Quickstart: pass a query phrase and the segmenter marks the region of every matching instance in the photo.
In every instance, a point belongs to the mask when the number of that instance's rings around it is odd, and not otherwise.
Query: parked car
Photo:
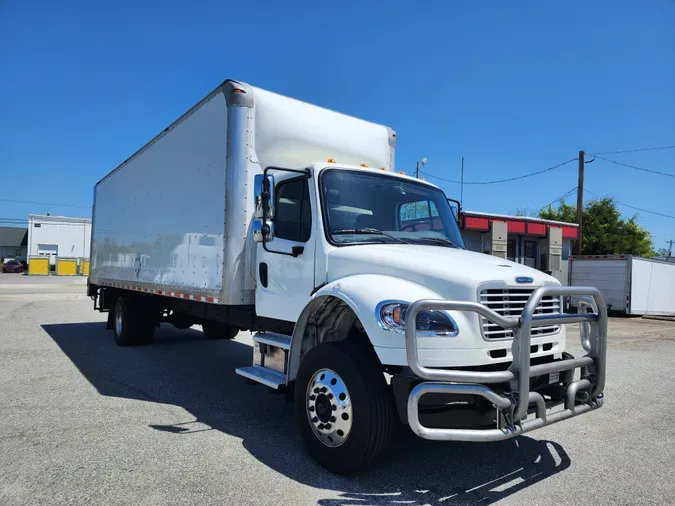
[[[26,269],[22,263],[18,261],[14,260],[10,260],[3,264],[2,271],[4,273],[23,273]]]

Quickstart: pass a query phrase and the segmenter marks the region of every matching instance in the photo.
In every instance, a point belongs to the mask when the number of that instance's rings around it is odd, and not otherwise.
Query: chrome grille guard
[[[596,288],[580,287],[542,286],[533,292],[519,317],[505,317],[477,302],[468,302],[422,299],[411,304],[407,312],[405,334],[407,361],[414,374],[426,381],[419,384],[410,392],[407,405],[408,421],[412,430],[424,439],[468,441],[495,441],[505,439],[602,407],[606,365],[607,310],[602,296]],[[513,361],[508,370],[489,372],[427,368],[419,363],[415,323],[418,312],[424,310],[446,310],[474,312],[503,327],[514,331],[512,350]],[[508,426],[491,429],[450,429],[425,427],[419,422],[419,405],[420,397],[430,393],[445,393],[475,395],[485,398],[504,414]],[[581,322],[581,342],[587,354],[582,357],[530,366],[531,327]],[[581,379],[571,382],[567,387],[563,411],[547,413],[545,400],[539,392],[530,392],[530,378],[556,372],[572,370],[581,367]],[[534,314],[543,297],[548,296],[577,296],[582,298],[579,304],[579,314]],[[485,385],[509,382],[512,395],[502,396]],[[522,420],[527,416],[530,403],[536,407],[534,419]],[[582,390],[588,393],[583,402],[577,402],[577,396]]]

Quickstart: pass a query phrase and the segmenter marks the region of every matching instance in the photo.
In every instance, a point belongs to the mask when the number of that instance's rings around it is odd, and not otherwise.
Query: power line
[[[670,146],[656,147],[645,148],[631,149],[626,150],[608,151],[594,153],[595,155],[610,154],[618,154],[625,153],[640,152],[658,150],[664,150],[671,149],[675,148],[675,144]]]
[[[561,196],[557,198],[551,202],[540,208],[543,209],[547,208],[555,203],[565,199],[566,198],[572,194],[577,190],[576,186]]]
[[[618,204],[629,208],[643,212],[669,218],[675,219],[675,216],[657,212],[633,206],[619,201],[613,198],[608,197]],[[590,194],[597,198],[603,198],[595,193],[586,189],[585,192]]]
[[[40,205],[60,207],[67,207],[76,208],[91,209],[91,206],[73,205],[68,204],[50,203],[41,202],[33,201],[27,201],[8,199],[0,198],[0,201],[5,202],[17,203],[26,204]]]
[[[520,176],[498,180],[490,181],[476,181],[470,182],[464,181],[464,185],[482,185],[504,183],[519,180],[548,172],[577,160],[576,157],[548,168],[527,174]],[[461,181],[451,180],[420,171],[423,174],[432,178],[451,183],[461,184]]]
[[[618,165],[642,171],[661,175],[675,178],[675,174],[673,174],[657,171],[636,166],[619,162],[600,156],[599,157],[596,153],[595,157],[609,162]]]

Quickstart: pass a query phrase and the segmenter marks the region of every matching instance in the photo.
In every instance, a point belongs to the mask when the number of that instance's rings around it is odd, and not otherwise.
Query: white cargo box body
[[[621,311],[634,315],[668,315],[675,314],[675,263],[649,259],[627,255],[610,255],[606,256],[591,256],[571,257],[570,268],[570,285],[575,286],[592,286],[599,289],[611,310]]]
[[[252,276],[248,274],[250,226],[254,211],[253,180],[266,166],[295,167],[331,158],[343,163],[393,169],[395,136],[391,129],[233,81],[228,80],[99,182],[95,187],[92,242],[91,282],[98,285],[128,285],[155,293],[235,305],[250,304],[254,301]]]

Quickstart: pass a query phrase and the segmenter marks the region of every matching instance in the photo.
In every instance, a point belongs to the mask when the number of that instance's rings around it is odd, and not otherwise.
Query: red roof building
[[[480,212],[464,211],[462,219],[462,233],[467,249],[494,255],[550,273],[564,284],[568,284],[568,259],[571,253],[571,241],[578,237],[578,225],[524,216],[514,216]]]

